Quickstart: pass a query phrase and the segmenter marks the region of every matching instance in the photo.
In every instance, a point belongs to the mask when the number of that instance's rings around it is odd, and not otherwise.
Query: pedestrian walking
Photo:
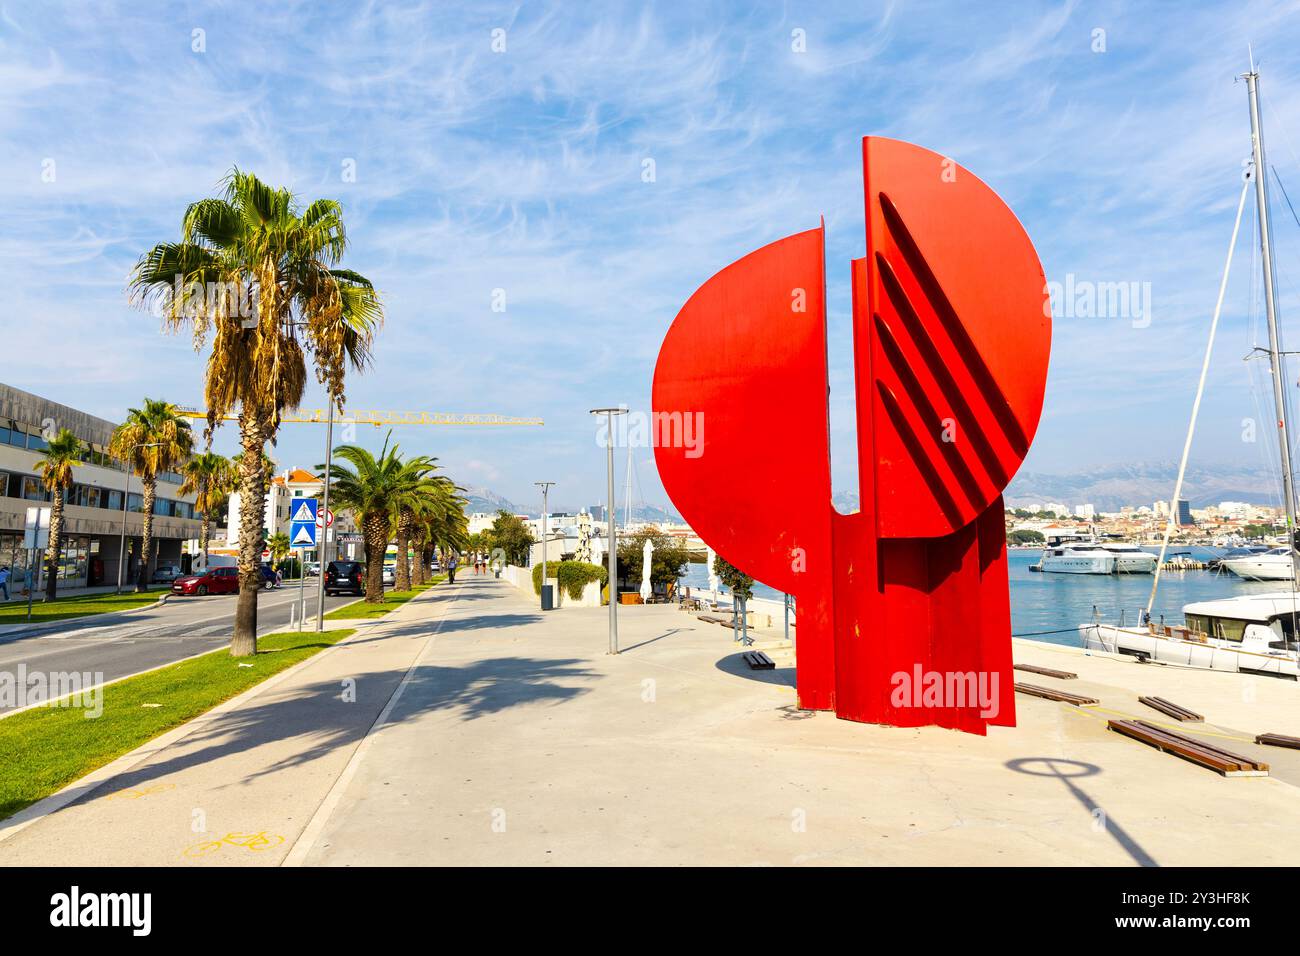
[[[10,568],[7,566],[0,566],[0,588],[3,592],[4,601],[10,600],[9,586]]]
[[[455,583],[455,573],[458,561],[457,555],[453,552],[448,559],[448,583],[453,584]]]

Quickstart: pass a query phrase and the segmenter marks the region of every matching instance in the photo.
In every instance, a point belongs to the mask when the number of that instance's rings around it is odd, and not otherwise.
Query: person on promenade
[[[0,566],[0,587],[3,591],[4,600],[8,601],[10,598],[8,581],[10,576],[10,570],[8,566]]]
[[[448,583],[455,584],[455,573],[458,561],[456,553],[452,552],[448,559]]]

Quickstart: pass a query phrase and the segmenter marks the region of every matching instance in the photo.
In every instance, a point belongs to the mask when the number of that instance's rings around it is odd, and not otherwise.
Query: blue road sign
[[[318,511],[318,500],[314,498],[298,498],[292,500],[290,507],[290,542],[292,548],[313,548],[317,542],[317,530],[316,523]]]

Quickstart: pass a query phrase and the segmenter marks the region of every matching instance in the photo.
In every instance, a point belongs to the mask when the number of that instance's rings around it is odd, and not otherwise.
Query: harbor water
[[[1136,623],[1149,598],[1153,575],[1147,574],[1123,575],[1098,575],[1042,573],[1029,570],[1040,560],[1041,549],[1008,549],[1012,634],[1052,643],[1078,645],[1077,625],[1093,621],[1095,612],[1103,623]],[[1151,615],[1158,622],[1162,614],[1168,623],[1182,623],[1182,606],[1192,602],[1286,589],[1286,582],[1247,582],[1230,574],[1204,570],[1164,571]],[[684,585],[707,587],[708,572],[702,563],[692,563],[681,580]],[[1178,552],[1198,561],[1207,561],[1222,553],[1220,549],[1178,547]],[[756,581],[754,595],[780,601],[781,593]]]

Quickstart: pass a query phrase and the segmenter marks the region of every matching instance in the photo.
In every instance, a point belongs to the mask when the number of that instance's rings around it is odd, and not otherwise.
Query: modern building
[[[1188,499],[1179,499],[1177,503],[1177,525],[1182,526],[1189,526],[1195,524],[1191,511]]]
[[[1074,512],[1076,516],[1089,520],[1096,518],[1096,513],[1094,505],[1090,503],[1080,504],[1075,506]]]
[[[140,479],[106,451],[115,423],[0,383],[0,563],[14,570],[11,593],[21,590],[29,565],[29,553],[22,547],[26,509],[50,500],[37,477],[41,452],[55,432],[66,427],[88,446],[81,465],[75,469],[75,481],[65,499],[62,553],[58,573],[63,586],[72,587],[111,584],[117,580],[124,521],[122,494],[127,493],[124,581],[132,581],[140,552],[143,517]],[[199,538],[200,522],[195,515],[192,496],[179,495],[180,475],[168,472],[158,477],[152,532],[154,539],[149,574],[160,564],[181,565],[185,542]]]

